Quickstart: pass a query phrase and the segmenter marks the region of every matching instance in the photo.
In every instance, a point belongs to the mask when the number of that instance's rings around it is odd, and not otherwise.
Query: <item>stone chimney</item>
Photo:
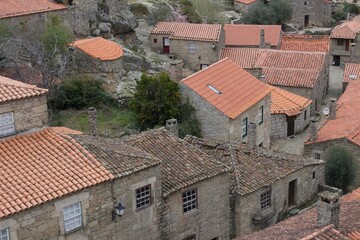
[[[340,196],[338,193],[334,192],[325,191],[318,194],[319,196],[319,200],[317,204],[318,215],[317,218],[317,226],[320,227],[324,227],[328,225],[333,224],[336,229],[339,225],[340,201]]]
[[[271,43],[270,42],[266,42],[265,45],[266,50],[267,49],[271,49]]]
[[[264,29],[260,29],[260,39],[259,48],[265,48],[265,34]]]
[[[178,137],[178,128],[177,119],[168,119],[170,120],[166,120],[166,124],[165,129],[169,131],[171,133],[177,137]]]
[[[97,120],[97,112],[95,108],[94,107],[90,107],[91,108],[88,108],[89,125],[89,130],[91,135],[95,136],[98,135]]]
[[[248,124],[247,141],[247,142],[249,149],[253,149],[258,146],[257,145],[256,143],[257,141],[257,125],[258,124],[249,122]]]
[[[317,125],[317,121],[315,117],[311,117],[313,118],[310,118],[310,139],[308,140],[313,141],[314,141],[318,138]]]
[[[329,118],[327,119],[332,120],[336,119],[336,106],[337,108],[336,102],[336,98],[330,98],[330,109]]]
[[[356,58],[355,54],[356,50],[356,43],[351,43],[350,46],[351,46],[350,49],[350,61],[351,63],[355,63],[356,62]]]

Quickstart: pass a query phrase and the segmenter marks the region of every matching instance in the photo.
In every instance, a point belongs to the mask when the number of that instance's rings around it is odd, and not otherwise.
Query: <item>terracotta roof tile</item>
[[[281,40],[282,32],[281,25],[254,25],[232,24],[224,24],[225,36],[225,46],[248,46],[246,47],[254,46],[259,46],[260,42],[260,30],[264,28],[265,38],[265,42],[269,42],[271,46],[278,46]]]
[[[355,39],[358,32],[359,34],[360,30],[360,22],[354,21],[347,21],[335,27],[332,31],[330,35],[330,38],[350,39]]]
[[[355,231],[353,232],[348,234],[348,236],[350,239],[351,240],[360,240],[360,231]]]
[[[120,45],[110,40],[105,39],[101,37],[97,37],[93,38],[85,39],[75,41],[69,45],[79,49],[94,58],[104,61],[114,60],[120,58],[124,53]]]
[[[289,116],[293,116],[298,114],[302,112],[306,107],[310,105],[312,101],[309,99],[301,96],[276,87],[271,88],[273,89],[271,93],[271,114],[285,114]]]
[[[73,139],[66,135],[57,133],[50,128],[36,132],[0,140],[0,160],[1,164],[0,175],[0,210],[0,219],[9,215],[79,190],[114,178],[115,177],[97,161],[94,156]]]
[[[191,136],[186,136],[184,140],[190,143],[209,155],[219,160],[231,168],[231,192],[235,192],[241,195],[245,195],[255,191],[265,186],[268,186],[305,166],[312,165],[323,164],[323,161],[320,161],[308,158],[303,158],[302,156],[289,154],[278,152],[271,152],[260,149],[249,150],[248,147],[229,144],[206,139],[202,139]]]
[[[258,102],[271,92],[271,87],[257,79],[249,73],[228,59],[224,59],[182,80],[181,83],[186,85],[230,118],[235,118]]]
[[[353,80],[356,80],[360,78],[360,64],[352,63],[347,63],[345,64],[344,75],[343,82],[349,82]]]
[[[334,225],[330,224],[332,225],[329,225],[303,238],[300,239],[303,240],[349,240],[346,236],[342,235],[339,231],[334,228]]]
[[[318,130],[318,138],[315,142],[319,142],[337,139],[345,138],[354,143],[360,146],[360,97],[359,93],[360,85],[360,79],[349,82],[349,83],[345,91],[337,101],[337,106],[336,119],[332,120],[327,120],[322,127]],[[308,142],[305,144],[310,144],[313,142]],[[353,124],[348,124],[350,122]]]
[[[170,39],[184,40],[203,41],[217,42],[219,40],[221,29],[221,24],[197,24],[189,23],[167,22],[158,22],[154,28],[152,29],[151,34],[166,34],[170,35]]]
[[[326,59],[326,53],[317,53],[301,52],[266,49],[236,48],[224,48],[221,52],[221,58],[228,58],[240,66],[247,69],[261,68],[265,76],[265,81],[271,85],[295,87],[312,88],[315,84],[318,78],[319,74],[323,67]]]
[[[17,81],[11,79],[6,77],[0,76],[0,103],[9,101],[14,100],[37,96],[45,94],[49,91],[46,89],[39,88],[33,85],[31,85]]]
[[[202,180],[210,178],[227,172],[228,168],[221,163],[215,160],[206,154],[185,141],[174,136],[162,128],[143,132],[137,135],[126,138],[125,141],[127,144],[143,150],[159,158],[161,161],[162,188],[164,198],[171,193],[185,187],[193,184]]]
[[[242,3],[248,5],[249,5],[256,2],[256,0],[235,0],[235,2]]]
[[[32,14],[44,12],[54,11],[63,9],[67,9],[64,5],[60,4],[47,0],[0,0],[0,19],[19,16]]]
[[[281,46],[281,50],[295,51],[314,52],[329,52],[329,36],[323,35],[283,35],[282,40]]]

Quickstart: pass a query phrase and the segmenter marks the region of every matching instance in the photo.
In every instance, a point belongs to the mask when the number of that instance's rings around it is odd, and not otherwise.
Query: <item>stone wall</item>
[[[318,190],[318,185],[324,183],[324,164],[319,165],[307,166],[295,172],[290,174],[284,178],[279,180],[267,187],[264,187],[252,193],[242,196],[236,195],[236,215],[235,223],[236,235],[238,236],[250,233],[261,229],[267,226],[275,224],[285,212],[294,207],[298,206],[315,197]],[[295,206],[288,207],[288,195],[289,183],[294,180],[296,180],[295,191]],[[260,201],[262,193],[271,189],[271,206],[265,209],[261,209]],[[263,222],[259,221],[256,225],[252,219],[255,215],[265,220]],[[313,176],[315,171],[315,179]]]
[[[166,197],[165,201],[166,209],[162,220],[164,229],[167,234],[163,239],[172,240],[181,240],[192,235],[196,235],[196,239],[213,239],[218,237],[219,239],[224,240],[229,239],[229,217],[230,212],[229,199],[230,177],[228,173],[226,173],[199,182],[175,192]],[[197,209],[183,214],[182,201],[182,193],[193,189],[197,189]]]
[[[46,95],[39,96],[33,97],[17,100],[10,101],[0,104],[0,114],[4,113],[13,112],[14,114],[15,132],[21,132],[29,130],[33,128],[40,127],[44,126],[44,124],[48,123],[48,115],[47,102]]]
[[[120,239],[124,240],[141,239],[159,239],[160,235],[158,228],[159,219],[158,212],[158,201],[161,197],[160,174],[160,167],[156,166],[114,181],[102,183],[83,190],[20,212],[0,220],[0,229],[9,228],[11,240],[50,239],[64,239],[69,240],[94,239]],[[64,234],[63,208],[76,202],[81,202],[83,227]],[[154,201],[151,206],[139,211],[134,210],[135,198],[135,188],[151,184],[152,192]],[[124,215],[120,217],[117,216],[113,222],[112,217],[112,209],[120,202],[126,207]]]
[[[246,117],[248,117],[248,122],[258,123],[258,117],[259,109],[262,105],[264,108],[264,121],[261,125],[257,124],[257,137],[256,144],[258,145],[262,144],[265,148],[270,146],[270,130],[271,126],[270,117],[270,94],[258,102],[245,112],[240,115],[235,119],[231,119],[208,102],[184,84],[180,82],[180,87],[182,94],[183,101],[189,100],[196,110],[196,116],[200,123],[203,136],[206,138],[210,138],[216,140],[235,143],[240,142],[248,142],[248,136],[242,138],[242,120]]]
[[[342,63],[346,63],[350,62],[355,63],[359,63],[360,61],[360,34],[357,34],[355,39],[330,39],[330,54],[333,56],[340,56],[340,62]],[[338,45],[338,40],[343,40],[343,44],[342,45]],[[349,46],[349,50],[346,50],[346,42],[348,42]],[[355,43],[355,46],[352,46],[353,43]]]
[[[294,23],[299,27],[305,27],[305,15],[309,15],[309,22],[308,26],[323,26],[331,22],[331,2],[326,1],[322,0],[293,0],[291,2],[293,9],[293,13],[292,18],[289,22]]]

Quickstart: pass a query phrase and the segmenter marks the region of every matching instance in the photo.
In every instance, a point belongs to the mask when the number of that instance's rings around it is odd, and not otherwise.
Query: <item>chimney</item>
[[[336,102],[336,98],[330,98],[330,109],[329,118],[327,119],[332,120],[336,119],[336,106],[337,108]]]
[[[90,107],[89,109],[88,107],[89,126],[90,134],[94,136],[98,135],[97,122],[97,112],[95,108],[94,107]]]
[[[317,218],[317,226],[320,227],[324,227],[328,225],[333,224],[336,229],[339,225],[340,202],[340,200],[339,202],[340,196],[338,193],[334,192],[325,191],[320,193],[319,194],[319,200],[317,204],[318,215]]]
[[[318,138],[317,127],[317,121],[315,117],[311,117],[313,118],[310,118],[310,141],[314,141]]]
[[[247,141],[247,142],[249,149],[253,149],[258,146],[257,145],[256,143],[257,141],[257,125],[258,124],[249,122],[248,124]]]
[[[271,43],[270,42],[266,42],[265,47],[267,49],[271,49]]]
[[[170,120],[166,120],[166,124],[165,129],[169,131],[171,133],[177,137],[178,137],[178,128],[177,119],[168,119]]]
[[[265,48],[265,35],[263,27],[261,30],[260,28],[260,41],[259,48]]]
[[[350,49],[350,61],[351,63],[355,63],[356,61],[355,53],[356,51],[356,43],[350,43],[351,48]]]
[[[262,74],[259,76],[259,80],[263,82],[265,82],[265,76],[266,75]]]

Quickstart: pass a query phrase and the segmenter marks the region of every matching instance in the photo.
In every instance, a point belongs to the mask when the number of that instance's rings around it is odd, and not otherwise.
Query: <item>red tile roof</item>
[[[321,142],[325,141],[338,139],[345,138],[354,143],[360,146],[360,97],[359,93],[360,87],[360,80],[354,80],[349,83],[345,91],[342,95],[337,102],[337,106],[336,119],[332,120],[327,120],[322,127],[318,130],[318,137],[315,142]],[[310,144],[313,142],[308,142],[305,144]],[[348,123],[351,122],[351,124]]]
[[[295,94],[282,89],[276,87],[272,87],[271,98],[271,114],[285,114],[289,116],[293,116],[298,114],[302,112],[304,109],[310,105],[312,101],[309,99]]]
[[[231,24],[224,24],[225,36],[225,46],[243,46],[247,47],[254,46],[259,47],[260,41],[260,30],[264,28],[265,38],[265,43],[269,42],[271,46],[278,46],[281,40],[282,31],[281,29],[281,25],[253,25]]]
[[[64,5],[47,0],[0,0],[0,19],[13,17],[32,14],[44,12],[54,11],[63,9],[67,9]]]
[[[350,239],[351,240],[360,240],[360,231],[355,231],[353,232],[348,234],[348,236]]]
[[[85,39],[75,41],[69,45],[79,49],[92,57],[103,61],[114,60],[120,58],[124,53],[120,45],[110,40],[105,39],[101,37],[97,37],[93,38]]]
[[[114,176],[107,170],[95,159],[93,155],[72,138],[66,135],[57,133],[50,128],[37,132],[4,139],[0,141],[0,218],[4,217],[77,191],[114,178]]]
[[[221,50],[221,58],[228,58],[240,66],[247,69],[260,68],[262,69],[265,76],[265,82],[273,85],[295,87],[312,88],[315,84],[322,69],[325,63],[326,57],[326,53],[318,53],[302,52],[278,50],[266,49],[244,48],[225,48]]]
[[[248,235],[236,238],[236,240],[255,240],[253,239],[270,240],[278,239],[285,240],[300,239],[322,229],[317,226],[317,210],[314,206],[304,211],[293,217],[287,219],[265,229]],[[359,213],[360,211],[360,199],[357,197],[350,197],[350,201],[346,201],[346,195],[341,197],[340,204],[340,223],[337,229],[341,234],[346,235],[360,229]],[[358,188],[355,193],[358,194]],[[348,196],[353,194],[351,192]],[[319,238],[322,239],[328,239],[326,238]]]
[[[42,95],[47,93],[49,91],[46,89],[38,88],[38,87],[17,81],[1,76],[0,77],[0,103],[9,101],[31,97]]]
[[[258,102],[271,92],[271,87],[257,79],[249,73],[228,59],[224,59],[182,80],[181,83],[187,86],[227,116],[234,119],[235,118]],[[221,92],[216,93],[217,90]]]
[[[163,34],[170,35],[170,39],[184,40],[201,41],[206,41],[215,42],[219,41],[220,34],[221,30],[221,24],[197,24],[189,23],[167,22],[158,22],[154,28],[152,29],[151,34]]]
[[[311,234],[310,235],[303,238],[300,239],[302,240],[349,240],[348,238],[335,229],[333,224],[331,224]]]
[[[329,36],[323,35],[283,35],[282,40],[281,46],[281,50],[295,51],[312,52],[329,52],[329,40],[330,40]]]
[[[349,82],[353,80],[356,80],[360,78],[360,64],[352,63],[346,63],[345,66],[344,73],[343,82]]]
[[[249,5],[256,2],[258,0],[236,0],[234,1],[240,3],[244,4]]]
[[[335,27],[332,31],[330,35],[330,38],[350,39],[355,39],[358,32],[359,34],[360,30],[360,22],[354,21],[347,21]]]

